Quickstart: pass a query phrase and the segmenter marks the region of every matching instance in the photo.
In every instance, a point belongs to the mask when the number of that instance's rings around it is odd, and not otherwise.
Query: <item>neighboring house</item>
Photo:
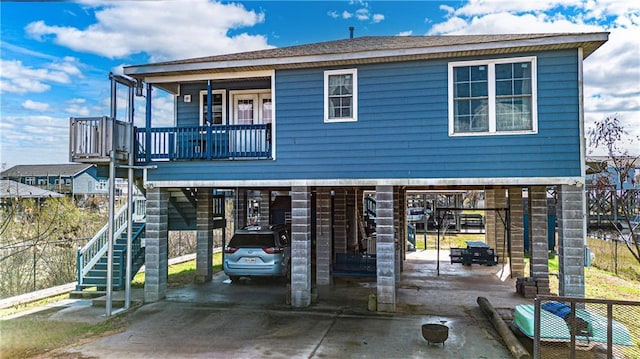
[[[3,201],[7,199],[12,199],[19,198],[17,199],[28,198],[40,199],[53,198],[57,198],[64,197],[64,195],[56,192],[45,190],[41,188],[24,184],[16,181],[2,179],[4,180],[0,180],[0,197]]]
[[[132,129],[135,147],[117,147],[134,155],[136,164],[144,167],[147,207],[145,299],[152,302],[165,296],[167,263],[166,240],[176,217],[187,218],[180,204],[189,202],[198,214],[190,224],[198,231],[198,279],[211,280],[212,205],[216,189],[234,189],[236,196],[236,213],[232,215],[237,229],[247,223],[248,193],[260,193],[262,204],[271,203],[275,193],[291,196],[292,260],[291,298],[293,307],[310,305],[312,288],[331,285],[337,256],[358,253],[364,192],[375,195],[375,243],[375,255],[378,311],[396,311],[396,293],[406,246],[406,195],[412,191],[438,190],[442,191],[485,190],[487,241],[510,266],[512,275],[548,278],[547,215],[546,187],[555,187],[558,194],[558,226],[560,295],[584,296],[584,206],[585,156],[582,78],[583,61],[608,40],[608,33],[565,33],[557,34],[532,34],[354,38],[313,44],[126,67],[124,73],[136,81],[118,80],[146,91],[146,126]],[[104,164],[108,159],[96,133],[109,118],[72,119],[72,160]],[[176,119],[174,127],[157,127],[152,108],[153,90],[162,90],[174,95]],[[530,272],[525,274],[523,228],[523,188],[527,188],[532,248]],[[260,209],[262,219],[269,221],[269,210]],[[118,122],[118,131],[127,126]]]
[[[108,195],[108,179],[104,178],[98,177],[97,166],[89,164],[48,164],[46,165],[18,165],[2,172],[1,175],[2,179],[10,179],[25,184],[48,190],[55,191],[67,195],[77,196],[96,195]]]

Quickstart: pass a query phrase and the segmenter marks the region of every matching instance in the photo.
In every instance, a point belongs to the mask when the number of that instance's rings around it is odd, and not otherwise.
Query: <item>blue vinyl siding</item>
[[[304,179],[428,178],[554,177],[577,176],[581,175],[577,52],[573,50],[521,54],[517,56],[537,56],[538,133],[525,135],[463,136],[449,137],[448,132],[448,61],[471,61],[471,57],[355,66],[358,70],[358,122],[323,123],[323,72],[332,68],[320,68],[276,71],[275,93],[276,113],[276,160],[189,162],[157,163],[160,169],[149,172],[149,180],[239,180]],[[198,93],[202,85],[184,85],[181,90],[193,93],[191,108],[178,101],[178,125],[197,125]],[[195,122],[186,118],[195,117]]]

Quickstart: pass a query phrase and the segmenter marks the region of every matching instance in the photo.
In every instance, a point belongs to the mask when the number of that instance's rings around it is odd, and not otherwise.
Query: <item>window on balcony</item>
[[[333,70],[324,72],[324,122],[340,122],[357,121],[357,69],[348,69],[344,70]]]
[[[206,126],[207,124],[216,125],[221,125],[225,123],[226,119],[226,90],[212,90],[212,121],[208,121],[208,109],[207,92],[208,91],[204,90],[200,92],[200,126]]]
[[[536,61],[535,57],[516,58],[460,62],[449,63],[449,134],[454,135],[537,133]]]

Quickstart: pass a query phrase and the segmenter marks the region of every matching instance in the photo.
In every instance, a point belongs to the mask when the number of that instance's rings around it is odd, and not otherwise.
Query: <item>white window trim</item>
[[[204,114],[202,110],[206,105],[207,99],[207,90],[201,90],[199,95],[199,120],[200,126],[205,126],[205,119]],[[226,90],[212,90],[211,93],[214,94],[222,94],[222,117],[223,121],[222,125],[226,124],[227,119],[226,116],[227,109],[226,102]]]
[[[495,59],[466,61],[452,62],[448,63],[448,112],[449,136],[483,136],[506,135],[534,134],[538,133],[537,93],[537,56],[530,56],[528,57],[505,58]],[[495,91],[495,64],[516,63],[518,62],[531,62],[531,89],[532,93],[531,97],[532,129],[520,131],[496,131],[496,121],[495,102],[496,98]],[[454,95],[453,72],[454,67],[467,66],[475,66],[477,65],[486,65],[488,69],[488,91],[489,131],[485,132],[454,132]]]
[[[350,122],[356,122],[358,119],[358,92],[357,69],[352,69],[330,70],[324,71],[324,123]],[[353,106],[352,111],[352,117],[344,118],[329,118],[329,75],[344,75],[346,74],[351,74],[353,79],[353,87],[352,102]]]

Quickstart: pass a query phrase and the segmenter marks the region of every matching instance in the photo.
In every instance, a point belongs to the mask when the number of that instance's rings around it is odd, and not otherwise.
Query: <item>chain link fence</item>
[[[640,358],[640,302],[552,296],[538,296],[535,301],[533,312],[533,323],[533,358],[568,358],[572,359],[593,358],[621,358],[629,359]],[[520,313],[521,326],[527,313]]]

